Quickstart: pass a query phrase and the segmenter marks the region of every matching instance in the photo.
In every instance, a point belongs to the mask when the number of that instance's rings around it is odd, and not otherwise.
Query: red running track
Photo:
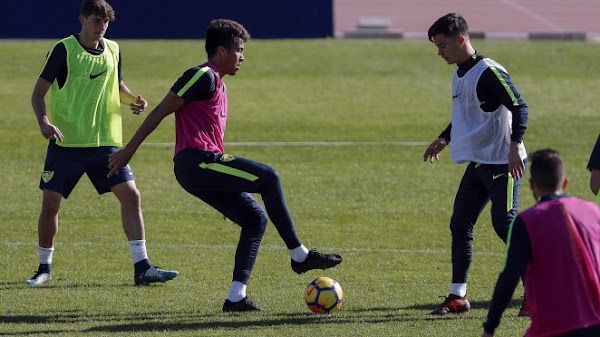
[[[436,19],[449,12],[458,12],[466,18],[472,32],[479,32],[500,37],[518,37],[531,32],[549,32],[553,33],[570,32],[585,32],[590,39],[598,39],[600,35],[600,0],[334,0],[334,31],[336,36],[342,36],[344,32],[355,30],[360,17],[382,17],[388,19],[391,23],[390,28],[404,33],[405,37],[426,37],[427,30]]]

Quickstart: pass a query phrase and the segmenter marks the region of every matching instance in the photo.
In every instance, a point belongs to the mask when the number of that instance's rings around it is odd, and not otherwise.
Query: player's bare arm
[[[46,113],[45,96],[52,84],[43,78],[38,78],[33,91],[31,101],[33,109],[37,119],[41,134],[47,139],[56,139],[63,141],[64,137],[60,130],[50,122]]]
[[[152,110],[138,129],[130,141],[123,148],[109,156],[108,167],[110,170],[107,177],[110,177],[117,172],[129,162],[143,141],[152,133],[165,117],[182,107],[185,101],[170,90],[157,107]]]
[[[122,104],[129,105],[131,110],[135,114],[140,114],[144,112],[147,107],[148,103],[141,95],[134,95],[122,80],[119,84],[120,100]]]
[[[448,145],[446,140],[445,139],[440,137],[432,142],[427,148],[423,155],[424,162],[429,160],[432,163],[434,159],[439,161],[439,153]]]
[[[508,164],[508,168],[509,172],[514,179],[519,180],[523,177],[525,167],[524,163],[519,154],[519,142],[511,141],[509,152]]]

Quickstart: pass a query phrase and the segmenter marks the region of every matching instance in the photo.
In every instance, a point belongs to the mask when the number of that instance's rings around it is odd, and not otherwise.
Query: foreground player
[[[268,215],[290,252],[292,269],[299,274],[312,269],[327,269],[343,261],[340,255],[319,253],[315,250],[308,251],[298,237],[284,198],[278,174],[274,169],[264,164],[224,153],[223,142],[228,111],[226,85],[221,79],[226,75],[235,75],[244,59],[243,49],[250,36],[244,27],[235,21],[220,19],[211,21],[206,31],[205,47],[208,57],[207,62],[186,71],[176,82],[157,107],[151,112],[125,147],[109,157],[110,176],[127,164],[145,138],[154,130],[165,117],[175,112],[176,136],[174,170],[177,180],[186,191],[207,203],[241,227],[241,233],[236,252],[232,283],[229,294],[223,306],[222,311],[255,311],[261,309],[246,296],[246,288],[267,224],[267,216],[261,206],[249,193],[258,193],[262,196]]]
[[[133,95],[122,80],[120,51],[117,43],[103,38],[109,24],[115,17],[112,7],[103,0],[86,0],[82,2],[79,20],[82,27],[80,33],[66,38],[56,43],[50,52],[32,93],[32,104],[42,135],[50,140],[40,186],[43,191],[42,208],[38,224],[39,245],[38,249],[39,265],[37,272],[25,283],[30,286],[39,286],[52,280],[51,267],[54,250],[54,241],[58,228],[58,214],[62,199],[67,198],[83,174],[86,173],[99,193],[113,192],[120,202],[123,228],[128,239],[134,265],[134,281],[136,285],[145,285],[155,282],[165,282],[177,276],[178,272],[164,270],[151,266],[146,252],[144,224],[141,209],[140,195],[129,166],[123,167],[108,180],[108,156],[122,145],[121,103],[129,105],[134,114],[139,114],[145,110],[147,103],[142,97]],[[44,97],[51,88],[51,115],[47,117]]]
[[[532,154],[530,163],[531,169],[530,186],[537,204],[519,214],[511,226],[509,235],[506,264],[497,281],[484,329],[483,337],[491,337],[500,322],[500,317],[508,304],[521,275],[525,276],[525,287],[531,324],[524,336],[531,337],[553,336],[558,337],[600,337],[600,208],[594,203],[565,195],[563,191],[568,182],[564,163],[558,152],[551,150],[541,150]]]
[[[524,170],[526,154],[523,139],[527,123],[528,109],[505,69],[498,63],[477,53],[470,43],[467,21],[457,13],[450,13],[437,20],[429,29],[428,36],[438,49],[438,54],[449,64],[458,64],[452,80],[452,119],[450,124],[426,150],[423,155],[425,161],[439,160],[439,154],[449,143],[452,160],[457,163],[468,163],[456,195],[450,225],[452,236],[452,281],[449,296],[430,314],[443,315],[468,311],[471,307],[467,297],[467,277],[472,258],[473,240],[473,229],[478,217],[488,202],[491,201],[492,224],[498,236],[505,242],[509,224],[516,215],[519,203],[519,190]]]

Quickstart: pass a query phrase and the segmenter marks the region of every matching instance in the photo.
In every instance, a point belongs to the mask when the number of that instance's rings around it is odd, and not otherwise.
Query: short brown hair
[[[83,0],[80,10],[80,15],[85,16],[83,17],[88,17],[94,14],[104,19],[107,19],[111,22],[115,20],[115,13],[111,5],[104,0]]]
[[[562,158],[558,151],[551,149],[545,149],[543,150],[539,150],[530,155],[531,169],[531,180],[535,183],[538,188],[552,190],[560,187],[566,175],[566,171],[563,159]]]
[[[220,45],[230,51],[235,38],[239,38],[246,43],[250,39],[250,35],[246,29],[242,25],[235,21],[226,19],[216,19],[211,21],[206,30],[205,43],[205,49],[209,58],[213,56]]]

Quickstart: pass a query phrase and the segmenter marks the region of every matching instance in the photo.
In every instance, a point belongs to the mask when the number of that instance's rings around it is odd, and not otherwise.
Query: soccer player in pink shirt
[[[244,58],[243,50],[251,36],[242,25],[232,20],[218,19],[211,21],[206,31],[205,44],[208,61],[201,65],[190,68],[178,79],[157,107],[150,113],[126,146],[109,157],[109,175],[117,171],[128,163],[142,142],[159,124],[166,117],[175,111],[176,135],[174,170],[177,180],[186,191],[204,201],[242,228],[236,254],[231,288],[222,308],[224,312],[256,311],[261,309],[247,297],[246,289],[267,224],[267,214],[289,250],[292,268],[298,275],[312,269],[327,269],[335,266],[343,260],[339,254],[326,254],[307,249],[299,239],[285,201],[278,173],[268,165],[224,153],[223,142],[228,114],[227,90],[222,78],[226,75],[236,75]],[[261,206],[249,193],[257,193],[261,195],[267,212]]]
[[[569,337],[600,336],[600,208],[594,203],[566,195],[563,191],[568,182],[563,161],[559,153],[553,150],[541,150],[530,155],[531,171],[530,186],[537,203],[532,207],[520,213],[511,226],[508,235],[506,264],[498,278],[486,321],[483,325],[484,331],[481,337],[492,337],[500,322],[500,317],[510,301],[520,276],[524,275],[525,289],[528,311],[532,323],[525,333],[525,337]]]

